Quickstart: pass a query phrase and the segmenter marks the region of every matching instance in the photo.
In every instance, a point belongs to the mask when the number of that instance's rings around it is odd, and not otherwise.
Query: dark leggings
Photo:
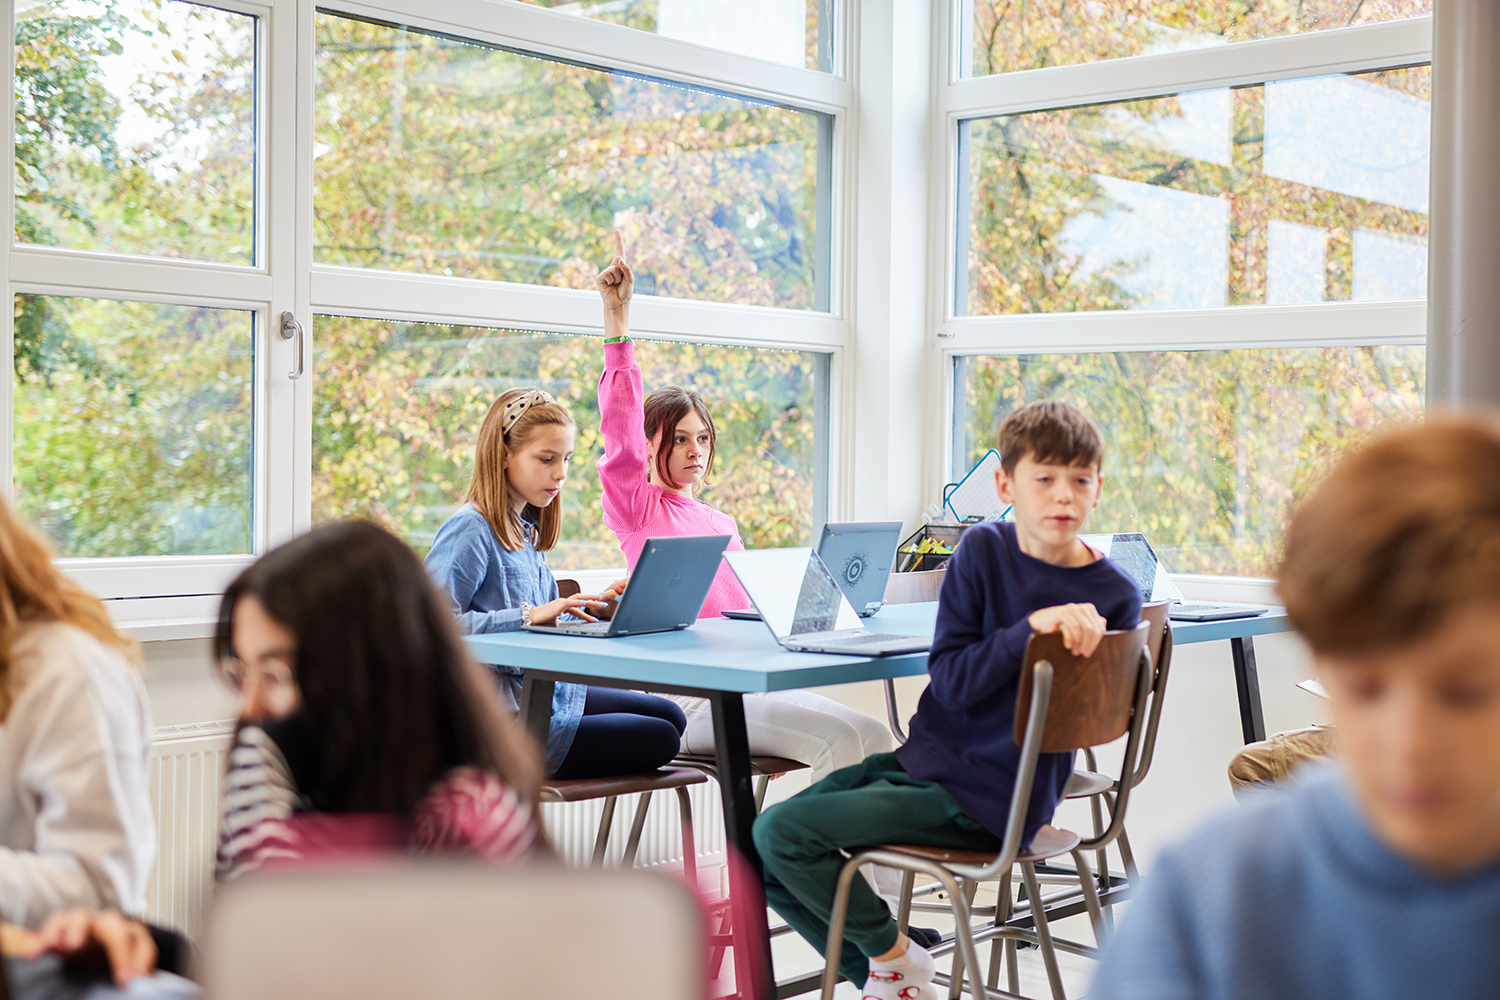
[[[661,697],[616,689],[588,687],[583,717],[570,749],[554,776],[559,779],[604,777],[653,770],[667,763],[678,754],[682,734],[686,727],[686,716],[677,704]]]

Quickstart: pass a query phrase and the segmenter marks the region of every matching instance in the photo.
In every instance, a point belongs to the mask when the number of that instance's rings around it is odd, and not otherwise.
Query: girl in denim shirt
[[[566,612],[589,619],[587,608],[614,599],[625,586],[622,580],[597,597],[558,597],[558,586],[542,554],[555,546],[560,533],[561,505],[556,502],[573,454],[576,429],[570,413],[539,388],[509,390],[494,402],[479,432],[474,473],[463,505],[439,530],[426,562],[430,573],[453,600],[459,630],[468,634],[518,630],[525,624],[549,624]],[[676,756],[686,721],[681,708],[666,699],[639,693],[561,683],[556,685],[545,755],[545,771],[556,778],[600,777],[656,769]],[[518,703],[523,674],[519,668],[499,667],[501,699],[514,710]]]

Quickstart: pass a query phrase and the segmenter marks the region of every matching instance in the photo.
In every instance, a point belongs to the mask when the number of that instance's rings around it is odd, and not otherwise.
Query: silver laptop
[[[538,633],[606,638],[685,629],[696,620],[719,567],[721,557],[730,540],[730,535],[657,537],[646,541],[625,591],[610,620],[592,622],[561,620],[559,624],[522,626],[527,630]]]
[[[1081,539],[1104,554],[1136,581],[1145,601],[1169,600],[1168,618],[1179,621],[1210,621],[1252,617],[1268,612],[1266,607],[1193,603],[1185,603],[1153,549],[1141,533],[1117,533],[1112,535],[1080,535]]]
[[[903,525],[900,521],[842,522],[824,524],[818,553],[860,618],[870,617],[883,606],[885,592],[892,568]],[[724,617],[751,620],[761,617],[754,608],[722,611]]]
[[[789,650],[867,656],[880,656],[925,651],[931,647],[932,638],[873,633],[860,626],[857,614],[818,554],[809,547],[727,552],[724,557],[755,605],[761,617],[780,645]]]

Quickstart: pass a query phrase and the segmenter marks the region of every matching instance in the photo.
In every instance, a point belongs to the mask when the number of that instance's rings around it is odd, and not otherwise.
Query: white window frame
[[[638,295],[633,306],[633,332],[642,338],[824,353],[831,356],[831,379],[824,391],[827,441],[839,441],[846,418],[852,254],[848,253],[853,165],[853,88],[843,72],[843,51],[857,21],[856,0],[837,3],[832,21],[835,73],[790,67],[508,0],[361,0],[350,2],[208,0],[207,5],[261,17],[259,39],[258,259],[252,267],[13,244],[0,259],[7,291],[191,304],[253,310],[256,317],[254,550],[258,553],[311,525],[314,316],[327,314],[603,335],[597,295],[577,290],[317,264],[313,256],[313,156],[316,12],[319,8],[451,34],[533,53],[822,112],[832,116],[831,167],[819,243],[828,242],[829,312],[766,308]],[[253,555],[59,560],[67,573],[110,602],[112,613],[146,639],[203,635],[223,588]],[[0,390],[0,461],[8,495],[13,458],[13,391],[9,378]],[[291,311],[305,328],[306,375],[290,381],[296,343],[277,336],[284,311]],[[847,508],[850,489],[831,455],[826,464],[828,517]],[[9,189],[14,187],[14,89],[3,108]],[[0,345],[13,351],[13,311],[5,310],[0,325]],[[14,77],[14,33],[4,46],[4,71]],[[7,197],[3,211],[8,233],[13,231],[13,203]],[[0,10],[14,23],[14,0],[0,0]]]
[[[1432,51],[1431,16],[1166,53],[970,78],[958,76],[965,4],[960,0],[937,4],[935,32],[945,40],[946,63],[933,133],[935,191],[931,238],[940,255],[928,301],[935,369],[929,376],[929,398],[941,402],[946,419],[929,433],[926,468],[935,491],[951,478],[954,443],[954,359],[960,356],[1132,351],[1423,344],[1426,331],[1426,300],[1239,306],[1191,310],[1109,311],[989,316],[955,316],[957,282],[966,265],[957,260],[958,226],[968,207],[959,205],[960,173],[970,167],[957,159],[960,120],[1168,96],[1191,91],[1430,63]],[[1268,580],[1205,577],[1202,588],[1217,580],[1266,599]]]

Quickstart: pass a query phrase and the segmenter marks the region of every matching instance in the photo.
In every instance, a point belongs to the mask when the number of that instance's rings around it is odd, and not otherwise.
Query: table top
[[[762,622],[722,619],[701,619],[687,630],[608,639],[516,632],[466,636],[470,650],[482,662],[596,678],[695,689],[750,693],[793,689],[925,674],[927,666],[926,652],[884,657],[865,657],[787,651],[780,647]],[[1181,644],[1292,631],[1282,608],[1254,618],[1198,623],[1173,623],[1174,643]],[[873,632],[927,636],[933,635],[937,602],[888,606],[861,623]]]

